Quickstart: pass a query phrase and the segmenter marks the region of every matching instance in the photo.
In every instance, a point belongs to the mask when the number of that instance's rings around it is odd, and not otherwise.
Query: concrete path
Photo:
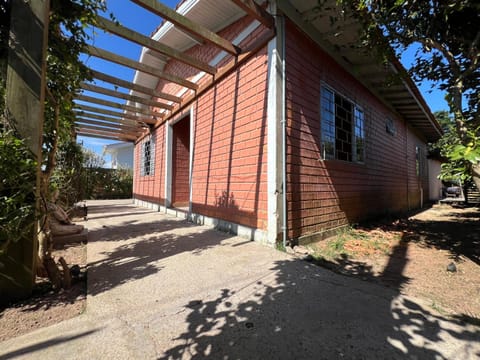
[[[90,201],[88,259],[89,265],[87,310],[82,316],[0,343],[0,359],[293,359],[472,359],[480,357],[480,328],[454,321],[434,313],[418,300],[401,296],[393,290],[370,283],[338,275],[296,259],[270,248],[145,209],[136,208],[127,201]]]

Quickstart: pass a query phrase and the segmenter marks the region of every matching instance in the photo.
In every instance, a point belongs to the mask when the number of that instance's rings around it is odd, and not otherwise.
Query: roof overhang
[[[332,0],[332,5],[318,12],[318,0],[279,0],[279,8],[298,26],[350,73],[381,100],[395,113],[404,119],[424,136],[427,141],[436,141],[442,134],[442,130],[422,96],[420,92],[401,64],[396,58],[392,58],[389,64],[382,64],[372,52],[358,45],[360,41],[359,34],[359,24],[351,18],[344,18]],[[330,15],[337,19],[333,26],[330,20]]]
[[[241,0],[183,0],[174,12],[155,0],[130,0],[169,20],[162,23],[151,37],[136,33],[134,29],[127,29],[106,19],[100,19],[99,26],[107,31],[143,46],[139,61],[123,57],[104,49],[87,47],[89,54],[136,70],[133,83],[117,78],[112,74],[103,74],[95,70],[92,75],[97,79],[127,89],[129,93],[119,92],[90,84],[83,84],[83,89],[109,96],[118,96],[122,104],[90,96],[80,95],[76,98],[88,104],[79,105],[78,118],[76,125],[77,133],[92,136],[133,142],[181,111],[199,96],[246,61],[275,36],[273,18],[261,5],[265,1]],[[316,0],[277,0],[279,9],[394,112],[404,119],[430,142],[441,137],[441,129],[414,83],[408,76],[396,77],[402,80],[392,83],[388,81],[395,74],[407,75],[399,61],[394,59],[386,66],[378,62],[374,55],[358,46],[350,46],[358,42],[358,24],[350,19],[336,24],[340,28],[332,29],[329,19],[329,12],[315,13]],[[235,41],[230,42],[216,35],[219,31],[244,16],[251,17],[251,22],[241,33],[248,33],[261,26],[263,31],[259,39],[247,49],[241,49]],[[215,44],[221,51],[209,64],[184,53],[191,47],[205,42]],[[195,77],[181,78],[164,72],[165,64],[173,58],[185,63],[195,69]],[[157,89],[159,79],[182,86],[182,90],[174,94],[160,93]],[[218,66],[221,59],[227,59],[226,65]]]
[[[244,16],[245,16],[234,3],[230,1],[204,0],[187,0],[181,2],[177,7],[176,11],[190,20],[211,30],[216,33],[217,32]],[[180,30],[170,22],[164,21],[152,35],[153,39],[163,43],[181,51],[186,51],[192,47],[202,43],[202,41],[188,33]],[[169,58],[143,47],[139,62],[163,70],[169,59]],[[136,71],[133,82],[140,85],[155,89],[158,83],[159,78],[140,71]],[[140,96],[149,96],[147,95],[137,94]]]

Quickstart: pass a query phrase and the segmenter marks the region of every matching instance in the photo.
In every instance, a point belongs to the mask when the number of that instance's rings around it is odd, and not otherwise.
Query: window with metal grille
[[[154,174],[154,157],[155,153],[154,140],[152,136],[142,143],[141,170],[141,176],[149,176]]]
[[[321,93],[321,130],[322,158],[326,160],[334,159],[355,162],[364,162],[365,154],[365,122],[363,110],[353,103],[344,97],[336,93],[326,86],[322,86]]]

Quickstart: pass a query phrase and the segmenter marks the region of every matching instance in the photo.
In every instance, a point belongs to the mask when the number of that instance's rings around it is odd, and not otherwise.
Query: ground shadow
[[[453,260],[458,260],[463,256],[480,265],[480,222],[476,219],[467,219],[462,217],[462,219],[458,219],[457,223],[448,221],[426,221],[416,220],[410,221],[408,226],[411,232],[416,233],[416,237],[410,238],[410,241],[420,241],[427,246],[433,247],[449,251]]]
[[[388,264],[380,274],[374,272],[371,266],[361,260],[343,253],[332,261],[322,258],[312,260],[315,264],[334,271],[338,273],[357,277],[363,280],[375,281],[399,291],[412,280],[402,274],[408,260],[407,252],[411,243],[421,247],[432,248],[448,252],[450,258],[456,262],[462,262],[462,258],[469,259],[478,265],[480,260],[480,212],[472,207],[472,211],[459,213],[454,211],[445,215],[449,220],[421,220],[411,216],[417,215],[426,210],[411,212],[406,216],[400,219],[393,216],[362,223],[355,226],[356,230],[367,232],[379,230],[388,233],[400,233],[401,237],[388,256]]]
[[[28,346],[0,355],[0,360],[5,360],[14,358],[19,356],[24,355],[35,352],[40,350],[58,345],[66,342],[73,341],[79,338],[83,337],[88,336],[98,331],[98,329],[94,329],[86,331],[81,333],[69,336],[61,336],[45,341],[41,342]]]
[[[93,214],[92,216],[91,212],[88,217],[89,220],[96,220],[106,218],[110,218],[122,216],[130,216],[133,214],[129,213],[110,213],[106,215],[99,215]],[[136,212],[134,213],[137,214],[147,214],[151,213],[151,209],[150,211]]]
[[[336,275],[299,260],[291,261],[276,261],[270,277],[260,279],[246,291],[242,289],[225,288],[214,298],[205,300],[193,299],[184,305],[187,312],[185,331],[173,339],[173,346],[165,351],[158,359],[220,359],[401,359],[405,358],[428,359],[444,359],[452,357],[466,359],[480,356],[480,351],[469,347],[468,342],[475,343],[480,335],[479,328],[465,326],[461,320],[453,321],[432,313],[413,300],[397,296],[396,292],[374,284]]]
[[[250,269],[245,268],[245,276],[249,276],[249,284],[228,284],[223,288],[212,288],[209,295],[194,297],[185,302],[183,310],[178,311],[185,324],[184,330],[172,336],[169,348],[160,348],[159,359],[219,359],[401,359],[405,358],[430,359],[445,359],[449,358],[468,359],[480,356],[478,343],[480,329],[459,319],[449,319],[431,312],[415,300],[399,296],[397,291],[408,279],[400,277],[388,288],[350,277],[341,276],[301,260],[287,259],[276,261],[259,275],[251,276]],[[95,295],[125,283],[157,273],[162,270],[162,259],[184,253],[201,254],[209,249],[222,245],[222,240],[229,236],[173,218],[159,217],[157,221],[143,222],[138,218],[93,231],[96,241],[119,242],[112,249],[100,254],[103,258],[90,263],[89,276],[91,294]],[[406,242],[395,250],[380,279],[393,271],[401,274],[406,262]],[[349,264],[363,279],[373,278],[372,270],[345,258],[345,265]],[[160,324],[164,323],[164,315],[159,313]],[[242,240],[225,246],[237,246]],[[148,328],[155,329],[154,324],[148,324]],[[213,271],[229,271],[227,268]]]
[[[132,220],[127,220],[115,225],[111,225],[107,223],[100,228],[89,230],[88,242],[107,241],[121,242],[122,241],[129,240],[135,237],[156,234],[158,235],[176,228],[192,228],[196,225],[191,224],[186,221],[175,218],[167,218],[159,216],[158,220],[146,222],[142,221],[141,218],[136,218]]]
[[[392,217],[365,223],[359,225],[358,228],[368,231],[375,228],[379,228],[385,231],[398,231],[402,232],[402,237],[401,242],[407,244],[411,242],[422,246],[431,247],[449,252],[453,260],[459,260],[463,256],[480,265],[480,209],[471,207],[471,211],[459,213],[452,208],[452,212],[445,214],[445,219],[435,220],[423,220],[415,218],[405,217],[396,219]]]
[[[72,304],[79,299],[84,299],[86,295],[86,282],[84,278],[79,280],[75,279],[71,287],[63,291],[54,290],[51,283],[46,280],[42,282],[35,284],[33,291],[30,297],[26,299],[8,304],[4,306],[0,306],[0,320],[3,316],[3,312],[7,309],[20,308],[22,312],[48,311],[50,308],[63,307],[68,304]]]
[[[158,221],[148,222],[142,222],[138,220],[128,221],[115,226],[107,226],[92,233],[92,242],[99,241],[115,242],[119,244],[112,249],[104,251],[99,254],[103,259],[95,261],[89,261],[88,272],[89,283],[88,290],[88,295],[95,295],[125,283],[152,275],[160,271],[163,267],[159,263],[162,259],[186,252],[194,254],[198,254],[214,246],[218,246],[222,240],[226,238],[227,234],[219,234],[217,231],[199,227],[182,220],[159,217]]]

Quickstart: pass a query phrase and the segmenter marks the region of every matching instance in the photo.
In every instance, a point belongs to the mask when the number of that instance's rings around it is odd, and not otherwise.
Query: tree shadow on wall
[[[160,359],[299,359],[401,359],[406,358],[429,359],[444,359],[448,358],[469,359],[480,356],[479,329],[456,320],[452,321],[430,312],[413,300],[397,296],[395,291],[373,284],[334,274],[299,260],[280,260],[275,263],[266,276],[259,277],[251,285],[238,288],[232,286],[221,290],[217,297],[203,300],[193,299],[185,305],[187,326],[185,331],[172,340],[172,347],[165,350]]]
[[[233,209],[238,209],[239,208],[235,200],[233,192],[229,194],[225,189],[221,194],[217,193],[216,194],[215,206],[217,207]]]

